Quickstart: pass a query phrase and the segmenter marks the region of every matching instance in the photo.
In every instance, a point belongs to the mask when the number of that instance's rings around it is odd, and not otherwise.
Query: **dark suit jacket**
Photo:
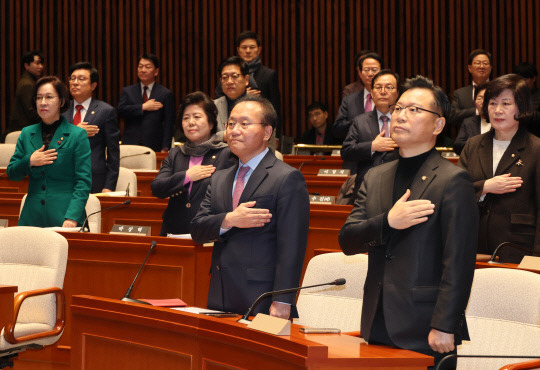
[[[163,215],[163,222],[160,235],[165,236],[169,233],[176,234],[185,234],[189,233],[189,227],[192,219],[196,214],[205,195],[208,186],[210,182],[210,178],[203,179],[193,182],[191,193],[188,195],[189,183],[183,186],[186,172],[189,168],[190,156],[183,153],[180,148],[173,148],[168,155],[155,179],[151,182],[151,187],[153,195],[159,198],[169,198],[168,205]],[[213,165],[218,170],[224,169],[234,166],[238,160],[230,151],[228,147],[209,151],[204,157],[202,165]]]
[[[332,124],[327,122],[326,129],[325,127],[325,132],[322,145],[337,145],[341,144],[341,141],[333,136]],[[302,136],[300,143],[306,144],[310,144],[314,145],[316,144],[317,130],[313,127],[306,131]]]
[[[495,176],[509,173],[513,176],[522,177],[523,185],[514,192],[503,194],[487,194],[483,201],[478,203],[480,211],[480,228],[478,246],[478,253],[491,254],[500,243],[508,241],[523,245],[532,251],[540,252],[540,139],[527,132],[525,128],[520,128],[513,138],[509,146],[503,155],[495,172]],[[486,133],[472,138],[468,140],[461,154],[458,164],[469,172],[473,180],[477,201],[480,197],[486,180],[493,177],[493,143],[494,129]],[[525,253],[509,248],[504,248],[499,251],[500,261],[519,263]]]
[[[97,125],[99,129],[99,133],[89,138],[92,155],[92,184],[91,193],[100,193],[104,188],[115,191],[119,172],[119,129],[116,112],[115,108],[102,101],[92,98],[88,110],[81,121],[93,125]],[[75,100],[72,100],[67,111],[62,114],[67,121],[72,124],[73,120]]]
[[[425,222],[403,230],[396,230],[389,227],[383,228],[385,218],[392,205],[393,188],[398,161],[384,164],[371,169],[365,176],[351,213],[339,234],[339,241],[342,249],[346,255],[369,252],[368,271],[364,289],[364,298],[361,321],[361,333],[364,339],[368,340],[382,289],[385,322],[390,339],[400,348],[423,351],[429,350],[428,335],[431,328],[454,334],[456,345],[468,337],[464,313],[469,296],[475,267],[476,245],[478,218],[472,183],[468,174],[435,152],[431,152],[412,182],[410,200],[427,199],[435,205],[434,213]],[[387,253],[391,255],[391,259],[386,258]],[[386,235],[384,229],[390,230]]]
[[[344,138],[346,137],[353,120],[356,116],[364,113],[364,89],[362,91],[348,95],[343,98],[335,121],[333,127],[333,133],[336,138]]]
[[[353,93],[363,91],[364,87],[364,86],[361,80],[360,79],[358,80],[345,86],[342,93],[342,97],[344,97]]]
[[[456,154],[460,155],[467,140],[473,136],[480,135],[481,131],[481,116],[475,115],[476,116],[469,117],[464,120],[461,126],[455,141],[453,145],[453,149]]]
[[[24,71],[18,83],[12,102],[8,126],[4,134],[4,138],[7,133],[20,130],[24,127],[40,122],[41,120],[36,111],[32,100],[33,90],[36,83],[36,79],[33,75],[26,71]]]
[[[211,277],[207,307],[244,314],[258,296],[265,292],[290,288],[298,286],[305,254],[309,222],[309,199],[305,181],[301,173],[278,159],[270,150],[252,173],[240,198],[240,202],[256,201],[255,207],[268,209],[272,215],[271,221],[263,227],[251,228],[232,228],[220,236],[220,227],[227,213],[232,211],[232,192],[233,182],[238,166],[216,172],[212,177],[205,197],[198,213],[192,222],[191,232],[194,242],[203,243],[214,240],[211,268]],[[259,312],[267,313],[272,300],[292,304],[291,313],[295,316],[296,310],[294,306],[296,294],[286,294],[264,300],[255,309],[255,314]]]
[[[30,167],[30,155],[43,146],[41,123],[25,127],[19,137],[14,154],[7,168],[7,174],[12,181],[20,181],[29,176],[28,194],[18,222],[18,226],[28,226],[45,227],[62,226],[65,219],[70,219],[82,224],[85,218],[85,209],[91,186],[91,170],[90,147],[86,131],[71,124],[61,117],[61,122],[50,142],[49,149],[57,149],[57,159],[50,165]]]
[[[452,125],[460,126],[465,118],[470,117],[476,115],[476,108],[474,104],[473,97],[473,86],[472,84],[456,90],[455,90],[453,95],[452,104],[450,115],[450,121]]]
[[[154,99],[162,103],[163,107],[156,111],[142,111],[142,105],[143,103],[140,83],[123,88],[118,107],[119,117],[126,119],[122,139],[122,144],[141,145],[146,146],[158,152],[165,148],[171,147],[175,118],[175,107],[174,98],[172,92],[156,82],[153,86],[149,99]]]
[[[367,171],[371,168],[398,158],[398,149],[391,152],[376,152],[371,155],[371,146],[372,142],[380,133],[379,125],[377,115],[377,111],[375,108],[373,111],[356,116],[353,120],[350,128],[341,150],[341,156],[343,160],[356,162],[356,175],[355,186],[353,194],[356,194],[360,186]]]

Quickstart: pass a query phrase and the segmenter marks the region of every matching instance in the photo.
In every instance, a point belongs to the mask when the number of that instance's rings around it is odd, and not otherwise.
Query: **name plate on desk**
[[[314,195],[313,195],[310,195],[310,203],[313,204],[334,204],[335,202],[335,196]]]
[[[350,170],[348,169],[319,169],[317,176],[323,176],[342,177],[349,177],[350,175]]]
[[[114,224],[109,234],[116,234],[131,235],[150,236],[151,234],[151,227],[149,226],[124,225]]]
[[[258,313],[253,320],[247,327],[253,329],[265,332],[270,334],[277,335],[290,335],[291,326],[291,322],[288,320],[280,318],[267,315],[266,314]]]

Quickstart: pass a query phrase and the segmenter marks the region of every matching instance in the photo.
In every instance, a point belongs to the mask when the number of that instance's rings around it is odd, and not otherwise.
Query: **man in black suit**
[[[305,254],[309,221],[309,199],[305,181],[301,173],[278,159],[268,148],[268,141],[271,137],[277,116],[270,102],[258,96],[248,95],[234,107],[227,125],[226,135],[230,149],[239,159],[238,165],[214,173],[201,206],[191,225],[191,236],[196,243],[214,242],[211,266],[211,278],[207,304],[208,308],[234,312],[243,314],[262,292],[292,288],[298,286]],[[294,306],[296,293],[271,297],[262,301],[254,310],[255,314],[261,312],[282,318],[297,317],[297,312]]]
[[[236,50],[238,55],[248,66],[249,82],[246,92],[251,95],[259,95],[269,100],[273,106],[278,115],[278,123],[275,132],[275,137],[279,137],[281,129],[280,121],[281,111],[281,105],[278,75],[276,71],[262,65],[260,57],[262,49],[262,44],[258,35],[254,31],[247,30],[238,35],[235,41]],[[224,95],[220,81],[217,82],[215,93],[216,99]]]
[[[118,108],[119,116],[125,119],[124,131],[122,137],[122,144],[141,145],[149,147],[155,151],[167,152],[171,148],[175,119],[175,104],[172,92],[155,81],[159,73],[159,59],[153,54],[144,54],[138,57],[138,77],[140,82],[124,88],[121,95]]]
[[[373,96],[373,101],[376,109],[370,112],[359,115],[354,118],[341,150],[341,155],[343,160],[356,162],[356,174],[355,187],[353,193],[355,196],[357,192],[366,172],[371,168],[381,164],[387,162],[397,159],[396,143],[390,137],[390,128],[389,126],[391,117],[390,108],[396,101],[399,95],[399,76],[388,69],[380,71],[373,79],[371,92]]]
[[[107,103],[93,98],[92,93],[96,89],[99,77],[98,71],[89,62],[79,62],[69,67],[69,90],[73,99],[70,103],[68,110],[62,114],[68,122],[72,123],[86,130],[90,142],[92,162],[92,182],[91,193],[110,192],[115,190],[119,172],[119,128],[115,109]]]
[[[472,79],[472,84],[461,88],[454,91],[452,103],[452,108],[450,122],[453,125],[459,127],[465,118],[479,114],[474,103],[474,90],[475,86],[486,83],[489,79],[492,68],[492,57],[490,52],[482,49],[476,49],[471,52],[468,59],[468,70]]]
[[[399,160],[373,167],[365,176],[352,211],[340,232],[339,241],[342,249],[347,255],[368,252],[369,258],[361,321],[361,334],[368,342],[394,346],[424,353],[435,357],[435,364],[463,340],[469,339],[464,315],[474,274],[478,228],[478,214],[471,178],[466,172],[440,156],[434,147],[437,135],[444,129],[448,100],[442,90],[425,77],[418,76],[405,82],[404,90],[393,111],[390,130],[392,139],[399,145]]]
[[[338,145],[342,143],[333,137],[332,129],[332,125],[328,124],[328,110],[325,104],[318,102],[314,102],[307,107],[308,122],[312,127],[304,133],[299,143],[318,145]]]

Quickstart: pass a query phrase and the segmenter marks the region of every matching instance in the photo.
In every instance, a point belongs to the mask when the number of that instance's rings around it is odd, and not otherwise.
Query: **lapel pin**
[[[515,154],[512,154],[511,157],[514,158],[515,156]]]
[[[96,113],[94,112],[93,110],[91,113],[92,115]]]
[[[521,159],[515,164],[518,166],[524,166],[524,164],[522,160]]]
[[[422,176],[421,180],[422,178],[422,181],[425,181],[427,178],[427,176]]]
[[[60,139],[58,142],[58,145],[62,144],[61,143]]]
[[[215,159],[217,157],[214,155],[213,154],[212,159]]]
[[[63,141],[64,139],[62,136],[60,140]]]

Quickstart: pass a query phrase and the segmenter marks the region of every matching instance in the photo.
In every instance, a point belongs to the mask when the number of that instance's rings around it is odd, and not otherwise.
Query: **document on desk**
[[[213,313],[221,313],[222,311],[207,309],[208,308],[190,307],[177,307],[171,309],[178,310],[184,312],[192,313],[196,314]]]

